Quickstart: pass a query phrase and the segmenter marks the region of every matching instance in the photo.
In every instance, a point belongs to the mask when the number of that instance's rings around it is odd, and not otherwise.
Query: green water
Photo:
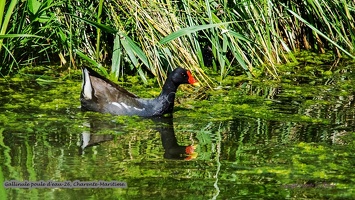
[[[355,108],[354,104],[355,80],[354,64],[341,63],[336,67],[325,65],[298,65],[283,69],[280,81],[261,80],[251,81],[231,77],[222,82],[222,86],[211,90],[203,88],[190,88],[184,92],[179,92],[173,119],[144,119],[136,117],[120,117],[80,111],[79,97],[81,82],[79,71],[66,78],[46,77],[46,81],[35,76],[23,75],[19,78],[0,79],[0,183],[0,199],[234,199],[353,199],[355,195],[355,130]],[[34,188],[30,189],[18,188],[4,188],[3,183],[10,180],[25,181],[63,182],[68,181],[121,181],[127,183],[127,188]],[[190,156],[182,154],[171,155],[169,144],[161,138],[175,139],[179,146],[195,145],[197,154]],[[144,86],[128,83],[124,85],[131,91],[145,97],[155,96],[160,92],[157,86]]]

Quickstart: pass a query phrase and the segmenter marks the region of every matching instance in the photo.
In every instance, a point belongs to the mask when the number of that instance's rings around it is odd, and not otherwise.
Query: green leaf
[[[28,8],[31,13],[31,14],[36,15],[36,14],[38,11],[41,5],[41,2],[40,2],[36,0],[28,0]]]
[[[31,34],[9,34],[1,35],[0,33],[0,39],[9,38],[24,37],[33,37],[40,38],[44,38],[44,37]]]
[[[140,76],[145,84],[148,82],[143,72],[141,67],[139,67],[139,64],[137,59],[136,56],[137,55],[144,64],[149,68],[149,63],[146,56],[142,50],[126,35],[122,33],[121,32],[122,37],[120,37],[120,40],[123,47],[128,55],[134,66],[137,70]]]
[[[120,34],[125,38],[125,39],[127,43],[132,50],[139,58],[143,63],[145,65],[149,68],[150,68],[150,65],[148,61],[147,57],[141,48],[135,44],[135,42],[125,34],[123,33]]]
[[[83,53],[79,50],[75,50],[75,53],[80,57],[88,62],[92,65],[96,67],[100,66],[100,64],[96,62],[96,61],[90,58]]]
[[[111,73],[114,73],[116,79],[119,75],[119,73],[121,68],[121,64],[122,56],[120,38],[119,34],[117,34],[115,35],[113,51],[112,56],[112,60]]]

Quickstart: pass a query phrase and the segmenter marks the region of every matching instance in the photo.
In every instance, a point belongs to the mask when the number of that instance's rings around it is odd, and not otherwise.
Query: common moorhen
[[[114,115],[134,115],[146,117],[158,116],[173,112],[175,94],[179,85],[182,84],[187,84],[198,85],[198,82],[195,80],[190,71],[182,68],[177,68],[170,73],[165,83],[159,96],[153,99],[146,99],[140,98],[124,89],[113,82],[107,79],[88,67],[82,68],[83,78],[82,89],[80,98],[82,111],[94,111],[104,113],[110,113]]]

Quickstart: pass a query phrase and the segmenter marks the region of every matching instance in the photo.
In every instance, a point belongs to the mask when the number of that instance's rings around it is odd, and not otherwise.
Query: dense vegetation
[[[355,35],[355,2],[342,0],[338,1],[313,0],[253,1],[195,1],[165,1],[159,0],[151,1],[99,0],[79,1],[27,0],[29,1],[7,0],[0,2],[0,70],[2,75],[19,71],[21,66],[50,64],[61,65],[63,69],[74,68],[83,64],[94,65],[106,73],[105,69],[110,68],[112,75],[116,77],[124,73],[137,72],[145,83],[147,74],[157,75],[158,79],[163,79],[169,66],[180,66],[193,69],[200,79],[209,80],[204,72],[208,70],[218,72],[222,78],[229,74],[245,73],[250,77],[256,76],[262,73],[272,77],[278,77],[277,63],[296,62],[295,53],[301,50],[311,50],[317,52],[334,51],[334,57],[348,56],[354,59]]]

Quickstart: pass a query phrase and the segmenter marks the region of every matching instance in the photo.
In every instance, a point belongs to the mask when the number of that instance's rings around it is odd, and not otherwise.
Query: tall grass
[[[51,0],[40,2],[36,0],[32,0],[21,2],[15,0],[9,1],[1,1],[0,12],[0,17],[3,21],[0,21],[1,28],[0,37],[0,71],[4,73],[10,73],[12,70],[17,71],[21,65],[27,65],[35,63],[49,63],[53,52],[59,52],[68,45],[61,41],[55,44],[51,44],[53,35],[60,34],[60,30],[57,29],[57,19],[54,13],[50,12],[51,8],[62,3],[62,2],[53,3]],[[1,15],[5,14],[4,19]],[[58,44],[62,46],[54,46]],[[62,56],[63,60],[66,56]]]
[[[1,29],[0,36],[0,70],[3,75],[9,73],[18,71],[23,65],[54,64],[69,67],[81,62],[75,59],[74,49],[85,49],[84,53],[90,56],[95,55],[95,46],[93,42],[95,37],[94,28],[88,27],[86,23],[72,18],[71,13],[87,19],[95,19],[91,12],[95,9],[92,2],[87,2],[69,1],[65,0],[61,1],[45,0],[41,1],[37,0],[20,1],[14,0],[9,1],[1,1],[0,6],[0,16],[3,20],[0,20]],[[102,62],[108,57],[95,58],[98,62]],[[101,36],[102,40],[106,38]]]
[[[0,4],[0,54],[3,48],[6,50],[2,53],[10,59],[12,59],[16,64],[16,58],[15,60],[14,56],[11,51],[11,46],[9,45],[2,45],[4,44],[4,40],[8,38],[20,38],[31,37],[35,37],[39,38],[38,36],[30,34],[7,34],[7,30],[10,22],[10,20],[14,12],[15,8],[19,1],[15,0],[10,0],[6,6],[6,1],[1,1]],[[9,71],[11,71],[12,67],[11,63],[7,69]],[[1,64],[0,66],[0,75],[3,68]]]
[[[229,75],[246,74],[249,78],[264,74],[278,79],[278,64],[288,62],[297,62],[294,53],[304,49],[323,53],[328,50],[334,51],[334,57],[348,56],[354,58],[355,34],[355,2],[342,0],[338,1],[312,0],[253,1],[189,0],[175,1],[149,0],[75,1],[29,0],[25,2],[12,1],[0,4],[0,9],[9,10],[8,21],[0,20],[5,31],[0,33],[0,42],[4,41],[2,47],[8,51],[0,51],[2,71],[12,71],[8,66],[17,66],[44,63],[60,63],[65,66],[71,66],[86,63],[97,66],[103,71],[107,73],[104,66],[111,65],[111,74],[116,77],[126,73],[137,72],[145,83],[149,74],[156,76],[161,83],[171,69],[179,66],[193,70],[200,81],[209,84],[213,83],[204,72],[219,72],[221,79]],[[4,34],[32,34],[43,38],[8,38]],[[16,2],[16,7],[11,6]],[[0,19],[4,18],[0,13]]]
[[[236,1],[232,2],[220,1],[188,1],[174,2],[157,0],[153,1],[135,1],[115,0],[111,6],[116,28],[130,37],[138,44],[147,57],[148,64],[143,65],[155,75],[164,71],[166,64],[173,67],[180,66],[187,68],[191,68],[200,73],[200,78],[207,80],[202,71],[210,69],[204,64],[210,65],[214,71],[219,71],[222,78],[231,73],[245,72],[249,77],[257,76],[264,65],[267,74],[277,78],[277,65],[284,62],[297,62],[294,53],[303,49],[312,50],[324,53],[326,49],[334,50],[336,57],[340,57],[342,53],[354,58],[354,20],[352,16],[355,16],[354,2],[298,1]],[[114,68],[124,72],[123,62],[120,62],[122,67]],[[205,55],[210,56],[210,63],[206,63]],[[130,68],[142,68],[135,64]],[[124,55],[125,51],[119,54]]]

